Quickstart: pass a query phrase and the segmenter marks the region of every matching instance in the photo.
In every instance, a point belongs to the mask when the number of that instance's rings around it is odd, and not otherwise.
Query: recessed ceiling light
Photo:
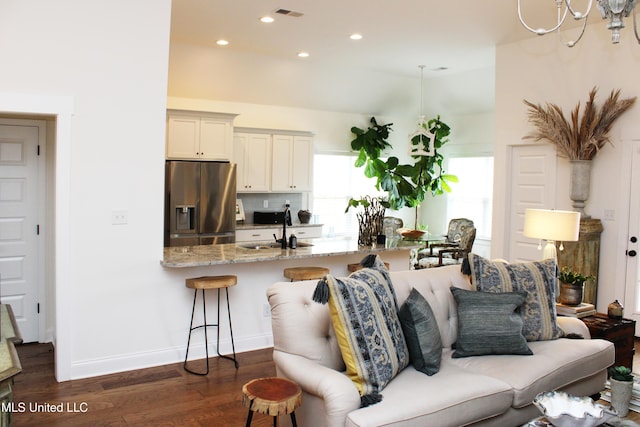
[[[265,16],[260,18],[260,21],[264,23],[270,23],[274,22],[274,18],[273,18],[269,16]]]
[[[226,40],[224,39],[220,39],[216,41],[216,44],[221,46],[225,46],[229,44],[230,43]]]
[[[360,40],[364,37],[361,34],[355,33],[348,36],[353,40]]]
[[[305,58],[309,57],[309,54],[310,53],[302,51],[304,52],[300,52],[296,55],[301,58]]]

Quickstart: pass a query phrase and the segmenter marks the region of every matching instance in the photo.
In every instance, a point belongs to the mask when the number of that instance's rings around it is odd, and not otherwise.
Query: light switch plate
[[[605,209],[604,212],[604,219],[610,221],[614,221],[615,219],[615,210],[613,209]]]
[[[112,225],[123,225],[128,224],[128,211],[123,210],[119,210],[117,211],[112,211]]]

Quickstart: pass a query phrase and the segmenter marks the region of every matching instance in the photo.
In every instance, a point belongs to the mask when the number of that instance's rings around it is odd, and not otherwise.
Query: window
[[[375,180],[364,177],[364,168],[356,168],[354,164],[357,157],[353,155],[335,154],[314,154],[314,174],[313,203],[312,208],[314,216],[317,215],[318,222],[325,225],[324,230],[329,236],[342,235],[358,236],[358,224],[356,216],[356,209],[351,208],[348,213],[344,213],[350,198],[358,199],[366,195],[375,195],[380,194],[375,188]]]
[[[449,157],[447,173],[456,175],[460,182],[451,184],[452,192],[447,194],[447,223],[450,219],[461,217],[472,219],[477,230],[477,238],[490,240],[491,234],[492,206],[493,174],[493,157]]]

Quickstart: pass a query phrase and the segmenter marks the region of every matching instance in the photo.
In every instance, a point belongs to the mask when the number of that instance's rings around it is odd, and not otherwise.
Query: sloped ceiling
[[[533,36],[518,23],[515,0],[416,1],[412,0],[341,0],[173,0],[169,95],[360,113],[371,113],[419,103],[420,74],[419,65],[425,65],[425,99],[429,106],[461,113],[489,111],[493,109],[495,45]],[[524,10],[534,26],[551,25],[555,18],[555,1],[523,0]],[[299,12],[303,16],[295,17],[274,13],[279,9]],[[258,20],[265,15],[273,16],[276,22],[265,24]],[[353,41],[347,36],[356,32],[363,34],[363,40]],[[231,43],[223,48],[214,43],[221,37]],[[295,55],[305,50],[311,55],[303,60]]]

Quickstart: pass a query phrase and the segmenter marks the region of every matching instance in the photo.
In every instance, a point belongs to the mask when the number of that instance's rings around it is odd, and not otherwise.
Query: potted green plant
[[[628,414],[630,401],[631,400],[634,378],[631,369],[625,366],[613,366],[608,369],[611,392],[611,404],[617,412],[619,417],[624,417]]]
[[[355,199],[351,198],[347,207],[346,212],[352,207],[356,208],[360,208],[356,215],[359,224],[358,243],[361,246],[370,246],[376,240],[377,236],[383,233],[383,223],[385,211],[388,204],[384,199],[377,197],[365,196],[360,199]]]
[[[563,304],[572,306],[582,304],[584,284],[587,280],[594,279],[593,275],[586,276],[573,270],[570,267],[564,266],[558,276],[558,280],[560,281],[560,289],[559,302]]]
[[[447,142],[450,131],[450,127],[440,120],[439,116],[422,125],[434,136],[432,142],[436,151],[434,156],[412,156],[414,164],[401,164],[396,156],[391,156],[384,160],[379,157],[385,149],[393,147],[386,141],[391,131],[392,123],[380,125],[373,116],[370,121],[371,125],[368,129],[364,130],[354,126],[350,129],[356,137],[351,141],[351,148],[359,153],[355,165],[357,167],[365,167],[364,172],[367,177],[376,179],[376,189],[387,192],[386,206],[398,211],[403,207],[415,208],[415,216],[414,229],[418,231],[418,208],[425,199],[427,193],[437,196],[451,191],[449,182],[459,182],[455,175],[446,174],[443,167],[444,156],[437,151]],[[412,146],[422,143],[415,137],[412,141]]]

